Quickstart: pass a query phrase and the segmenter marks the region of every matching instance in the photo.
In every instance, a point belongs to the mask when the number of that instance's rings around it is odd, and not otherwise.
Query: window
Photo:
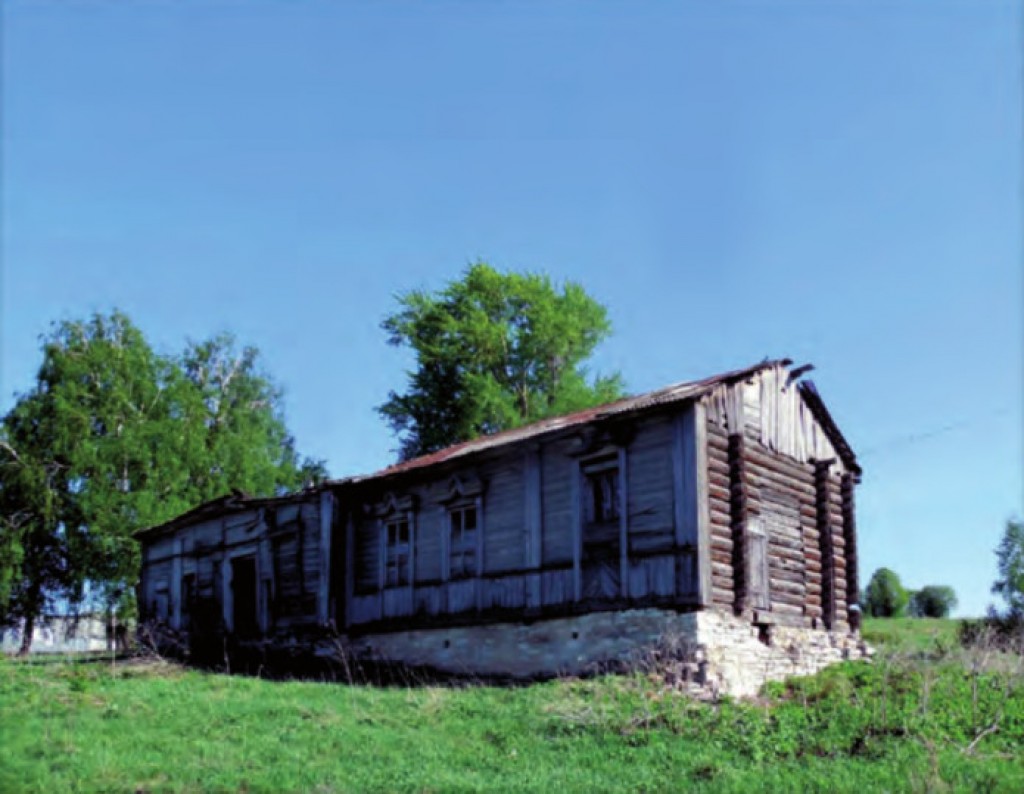
[[[407,518],[403,517],[390,520],[384,524],[385,542],[385,587],[393,587],[406,586],[411,583],[411,559],[410,526]]]
[[[449,576],[453,579],[469,577],[477,575],[477,542],[478,524],[477,507],[474,503],[450,507],[449,512],[450,543],[449,548]]]
[[[586,463],[583,468],[586,486],[586,520],[590,523],[600,524],[618,522],[620,515],[619,470],[617,457],[610,457]]]

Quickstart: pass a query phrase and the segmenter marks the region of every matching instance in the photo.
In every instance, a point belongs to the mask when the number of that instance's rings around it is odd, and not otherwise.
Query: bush
[[[954,590],[950,586],[930,585],[912,593],[909,602],[909,614],[914,617],[937,618],[943,618],[948,617],[957,604],[958,600]]]
[[[991,608],[988,615],[983,618],[962,621],[959,628],[959,639],[962,645],[966,647],[977,645],[986,641],[1008,650],[1020,652],[1024,649],[1024,613],[1010,613],[1002,614]]]

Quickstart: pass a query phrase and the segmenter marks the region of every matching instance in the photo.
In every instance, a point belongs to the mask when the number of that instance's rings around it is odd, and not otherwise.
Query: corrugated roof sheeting
[[[517,428],[478,438],[391,466],[360,479],[365,480],[391,476],[452,460],[478,452],[542,436],[575,426],[613,416],[642,410],[656,406],[684,402],[698,397],[718,385],[743,380],[764,369],[791,363],[788,359],[761,362],[749,367],[724,373],[700,380],[684,382],[571,414],[547,419]]]
[[[359,483],[398,475],[455,460],[480,452],[555,433],[576,426],[623,414],[637,412],[658,406],[682,403],[702,397],[716,388],[745,380],[765,370],[788,367],[792,362],[788,359],[765,360],[757,364],[698,380],[684,382],[571,414],[555,417],[451,446],[433,453],[402,462],[367,475],[328,480],[319,487],[281,497],[257,498],[236,492],[205,503],[162,525],[138,531],[135,536],[156,532],[211,513],[226,513],[248,508],[305,499],[321,490],[351,483]],[[860,471],[852,451],[828,412],[812,382],[799,383],[800,392],[841,455],[848,460],[854,471]]]

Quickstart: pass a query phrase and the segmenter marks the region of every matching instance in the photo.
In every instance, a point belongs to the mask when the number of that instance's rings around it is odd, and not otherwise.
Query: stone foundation
[[[356,655],[432,669],[449,674],[488,677],[536,678],[593,673],[605,669],[640,668],[660,672],[669,684],[706,696],[725,694],[741,697],[755,695],[766,681],[814,673],[831,663],[868,657],[871,652],[856,633],[776,625],[757,626],[724,611],[710,610],[683,614],[661,609],[637,609],[544,620],[528,624],[510,623],[377,634],[354,639],[348,647]]]

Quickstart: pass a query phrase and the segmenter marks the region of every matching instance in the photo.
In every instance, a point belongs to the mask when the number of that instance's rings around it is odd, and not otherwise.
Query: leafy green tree
[[[479,261],[439,292],[412,291],[398,296],[399,309],[381,323],[391,345],[411,348],[417,357],[406,393],[393,392],[378,410],[399,437],[403,460],[482,435],[513,428],[533,421],[609,402],[623,395],[621,376],[590,377],[585,364],[598,344],[611,333],[606,309],[572,281],[557,288],[546,275],[503,273]]]
[[[865,591],[865,598],[864,603],[867,614],[874,617],[896,617],[903,614],[907,606],[909,598],[907,592],[903,587],[897,574],[888,568],[880,568],[874,572]]]
[[[7,539],[0,544],[0,617],[24,619],[30,626],[49,600],[79,603],[87,591],[107,606],[131,592],[139,567],[138,547],[131,534],[139,528],[161,522],[204,501],[236,489],[257,495],[269,495],[310,484],[325,475],[322,463],[300,460],[283,422],[280,389],[261,371],[255,348],[238,349],[227,335],[189,346],[182,356],[158,355],[124,313],[116,313],[56,324],[43,343],[43,360],[33,390],[20,396],[3,422],[4,484],[0,491],[0,518]]]
[[[1008,618],[1024,621],[1024,521],[1016,520],[1008,520],[1002,539],[996,549],[998,578],[991,591],[1002,598],[1006,605]]]
[[[55,461],[42,461],[34,457],[36,449],[23,448],[20,453],[7,440],[5,431],[0,430],[5,437],[0,442],[0,628],[24,620],[20,654],[28,652],[37,616],[44,611],[54,594],[72,588],[72,573],[66,562],[69,539],[58,523],[62,503],[67,504],[67,494],[60,491],[60,464]]]
[[[909,592],[909,614],[915,617],[938,618],[947,618],[958,603],[958,599],[953,588],[948,586],[934,585],[928,585],[917,591]]]

